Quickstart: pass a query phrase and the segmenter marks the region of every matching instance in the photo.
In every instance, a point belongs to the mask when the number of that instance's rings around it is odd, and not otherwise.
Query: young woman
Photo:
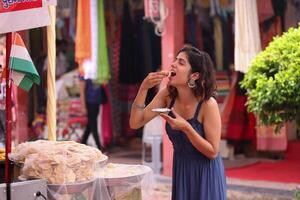
[[[171,66],[170,72],[163,71],[151,73],[146,77],[142,83],[132,106],[130,120],[130,126],[136,129],[141,127],[157,115],[159,114],[151,110],[155,108],[163,108],[168,107],[172,109],[168,114],[160,113],[161,116],[167,121],[166,128],[167,133],[173,145],[174,150],[173,161],[173,173],[172,200],[222,200],[226,199],[226,181],[223,163],[221,158],[218,152],[221,135],[221,121],[217,101],[213,98],[216,88],[212,61],[208,54],[193,47],[185,47],[178,52],[175,60]],[[154,98],[150,104],[145,107],[144,104],[148,89],[160,83],[166,76],[169,79],[168,86],[160,91]]]

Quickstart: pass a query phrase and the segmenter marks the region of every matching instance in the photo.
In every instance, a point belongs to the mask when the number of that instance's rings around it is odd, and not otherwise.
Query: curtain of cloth
[[[235,1],[235,70],[246,73],[252,60],[261,50],[261,45],[259,27],[258,17],[257,10],[257,5],[256,1],[243,0]]]
[[[86,23],[90,23],[91,30],[90,34],[91,40],[88,42],[90,42],[91,50],[91,58],[85,59],[83,62],[84,79],[90,79],[94,80],[97,79],[98,57],[97,59],[98,49],[98,14],[97,7],[98,1],[96,0],[90,0],[90,19],[92,19],[88,22]]]
[[[76,32],[75,53],[75,58],[79,65],[79,69],[81,74],[83,74],[83,70],[82,65],[84,60],[87,59],[91,58],[91,37],[90,16],[90,0],[78,0],[77,5],[77,11]]]
[[[110,65],[110,73],[111,77],[109,83],[110,96],[111,108],[112,132],[113,140],[114,140],[121,135],[121,120],[122,106],[119,99],[119,68],[120,50],[121,26],[123,7],[123,1],[117,1],[105,0],[105,10],[106,30],[108,34],[106,35],[107,39],[107,43],[110,48],[108,48],[109,61]]]
[[[103,147],[106,147],[110,145],[112,141],[112,123],[111,106],[111,102],[110,95],[108,87],[108,85],[104,85],[104,90],[106,93],[108,100],[105,104],[101,105],[102,115],[100,123],[101,123],[101,129],[98,130],[101,130],[101,142]]]
[[[98,81],[103,84],[109,83],[108,82],[110,78],[110,71],[108,59],[107,45],[106,36],[105,14],[104,11],[104,2],[103,0],[99,0],[98,3],[98,32],[97,32],[99,37],[98,48],[98,72],[97,70],[98,76]]]
[[[217,70],[222,70],[223,68],[223,39],[222,28],[222,24],[221,20],[219,16],[215,16],[213,20],[214,24],[214,30],[215,50],[216,62],[216,66]]]
[[[286,13],[289,13],[285,15],[284,16],[284,20],[285,30],[283,31],[287,31],[290,27],[297,27],[299,22],[300,22],[300,11],[299,13],[300,7],[300,0],[290,0],[288,1],[287,2],[287,8]]]

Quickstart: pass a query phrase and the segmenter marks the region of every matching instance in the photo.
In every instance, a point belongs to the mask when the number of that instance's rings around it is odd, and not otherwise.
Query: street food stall
[[[56,141],[56,122],[56,104],[55,63],[55,7],[56,1],[36,0],[37,1],[15,2],[0,5],[0,33],[6,33],[6,60],[5,69],[6,91],[6,127],[5,150],[1,148],[1,156],[5,158],[5,183],[0,184],[0,195],[1,199],[22,199],[27,200],[36,198],[51,199],[91,199],[89,200],[132,199],[133,195],[137,199],[142,199],[143,187],[148,191],[150,187],[147,186],[153,178],[151,169],[145,166],[139,165],[106,164],[108,157],[99,150],[95,148],[72,141]],[[21,35],[13,33],[17,31],[40,27],[47,26],[48,59],[47,74],[47,91],[48,95],[47,104],[47,118],[48,140],[39,140],[21,143],[12,148],[11,97],[11,88],[13,83],[24,90],[29,91],[33,83],[39,83],[40,78],[31,59]],[[26,64],[30,64],[30,70],[19,64],[14,63],[15,56],[19,56],[19,59],[26,58]],[[19,73],[23,74],[17,83],[13,76]],[[9,19],[14,19],[17,23],[7,23]],[[27,81],[28,85],[21,84],[23,79]],[[4,6],[12,8],[9,10],[4,10]],[[23,18],[35,20],[29,20],[24,22]],[[28,71],[20,71],[20,67]],[[21,53],[17,52],[22,48]]]
[[[141,165],[129,165],[113,163],[106,164],[108,157],[99,150],[93,147],[71,141],[57,141],[39,140],[32,142],[26,142],[18,145],[8,157],[12,160],[17,167],[14,173],[14,179],[25,182],[35,180],[45,180],[47,191],[47,199],[70,199],[81,196],[87,199],[99,199],[103,200],[118,199],[142,199],[142,192],[148,194],[151,190],[151,186],[153,182],[152,170],[149,167]]]

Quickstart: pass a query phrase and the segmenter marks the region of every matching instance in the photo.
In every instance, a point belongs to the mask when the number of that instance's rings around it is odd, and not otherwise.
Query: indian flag
[[[34,83],[39,84],[40,82],[40,78],[38,73],[33,63],[29,54],[21,37],[18,33],[15,33],[13,38],[13,42],[11,50],[9,66],[11,70],[11,77],[14,83],[14,84],[28,92]]]

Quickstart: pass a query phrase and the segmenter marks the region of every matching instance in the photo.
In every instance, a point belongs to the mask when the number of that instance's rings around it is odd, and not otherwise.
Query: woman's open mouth
[[[176,72],[172,71],[170,71],[168,77],[172,77],[176,76]]]

